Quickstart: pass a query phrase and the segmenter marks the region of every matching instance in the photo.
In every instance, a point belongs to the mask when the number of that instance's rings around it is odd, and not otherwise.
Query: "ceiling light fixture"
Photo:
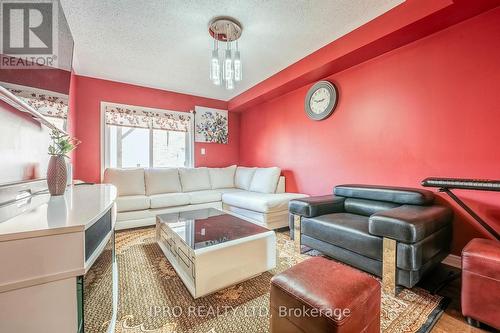
[[[226,89],[231,90],[235,88],[235,82],[242,81],[242,65],[237,40],[241,37],[242,31],[241,24],[236,20],[230,17],[217,17],[210,21],[208,28],[209,33],[213,40],[213,49],[211,54],[210,71],[210,79],[215,85],[219,86],[223,85]],[[219,43],[226,43],[225,50],[219,51]]]

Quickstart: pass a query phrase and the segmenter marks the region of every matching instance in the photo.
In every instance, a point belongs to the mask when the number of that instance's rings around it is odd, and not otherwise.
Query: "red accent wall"
[[[498,91],[500,48],[500,9],[497,8],[326,78],[338,86],[340,97],[336,112],[327,120],[316,122],[309,120],[304,113],[304,96],[311,85],[304,86],[286,94],[250,107],[241,113],[240,144],[240,164],[262,166],[278,165],[282,168],[287,179],[287,191],[297,191],[312,194],[330,193],[334,185],[345,183],[381,184],[418,187],[422,179],[429,176],[500,179],[500,95]],[[456,192],[498,230],[500,228],[500,193],[469,191]],[[470,238],[485,235],[475,223],[456,210],[453,251],[457,254]]]
[[[177,93],[88,77],[76,76],[74,84],[76,93],[75,102],[76,108],[76,128],[75,135],[82,142],[76,151],[76,163],[74,178],[92,182],[100,182],[100,105],[101,101],[118,103],[179,111],[186,111],[193,110],[195,106],[202,106],[223,109],[227,109],[227,102],[218,100]],[[237,163],[239,146],[239,115],[229,112],[229,144],[217,144],[195,143],[195,160],[196,166],[225,166]],[[200,155],[201,148],[206,148],[206,155]]]

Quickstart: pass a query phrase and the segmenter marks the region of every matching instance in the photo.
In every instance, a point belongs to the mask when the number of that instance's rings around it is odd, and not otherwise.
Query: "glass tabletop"
[[[162,214],[158,216],[160,223],[166,223],[170,229],[177,233],[186,244],[195,250],[263,233],[268,232],[268,229],[213,208],[204,209],[175,213]]]

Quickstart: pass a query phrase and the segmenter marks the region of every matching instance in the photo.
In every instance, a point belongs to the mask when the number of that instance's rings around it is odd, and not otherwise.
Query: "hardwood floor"
[[[441,290],[438,294],[444,296],[449,297],[451,301],[447,308],[431,331],[431,333],[465,333],[488,332],[495,332],[495,330],[486,328],[482,329],[475,328],[467,324],[464,317],[462,316],[460,306],[460,291],[461,283],[460,279],[456,279]]]

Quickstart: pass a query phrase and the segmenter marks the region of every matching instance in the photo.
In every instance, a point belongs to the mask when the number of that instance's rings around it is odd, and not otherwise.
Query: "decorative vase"
[[[65,193],[67,181],[67,173],[65,157],[58,155],[52,155],[50,158],[48,167],[47,172],[47,180],[49,192],[53,196],[63,195]]]

